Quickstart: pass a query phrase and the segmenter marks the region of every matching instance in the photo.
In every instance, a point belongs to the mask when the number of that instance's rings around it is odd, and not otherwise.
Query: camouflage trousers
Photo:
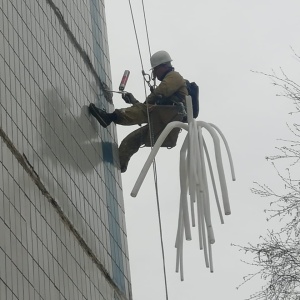
[[[130,107],[122,109],[116,109],[115,111],[117,118],[114,122],[121,125],[139,125],[148,123],[148,115],[147,111],[148,109],[151,125],[151,135],[149,129],[149,124],[143,126],[135,130],[125,137],[119,147],[119,156],[121,172],[125,172],[127,168],[130,157],[138,151],[140,147],[144,145],[148,146],[153,145],[160,134],[168,123],[175,120],[182,120],[183,116],[180,112],[179,106],[151,105],[140,103],[136,103]],[[169,133],[168,139],[162,146],[171,148],[175,146],[179,131],[173,129],[173,134]]]

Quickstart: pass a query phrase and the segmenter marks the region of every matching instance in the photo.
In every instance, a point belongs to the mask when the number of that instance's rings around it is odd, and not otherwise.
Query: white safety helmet
[[[152,67],[151,70],[152,70],[156,67],[162,64],[167,63],[172,61],[172,60],[168,52],[162,50],[153,54],[150,59],[151,67]]]

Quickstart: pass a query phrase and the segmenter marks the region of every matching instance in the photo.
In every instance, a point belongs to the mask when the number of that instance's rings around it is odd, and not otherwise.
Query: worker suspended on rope
[[[98,108],[93,104],[88,105],[90,112],[105,129],[108,126],[113,122],[120,125],[135,125],[148,124],[134,131],[124,138],[119,147],[119,154],[121,173],[127,170],[128,163],[132,155],[137,152],[140,147],[144,145],[149,146],[154,144],[155,140],[169,122],[176,120],[182,121],[185,116],[185,98],[188,93],[185,79],[179,73],[175,71],[171,63],[172,59],[166,51],[159,51],[151,56],[150,61],[153,73],[153,77],[162,82],[155,88],[151,92],[144,103],[140,103],[131,93],[126,93],[122,94],[122,98],[133,106],[116,110],[112,113],[108,113],[104,110]],[[176,112],[176,116],[171,116],[168,112],[172,110],[174,114],[174,107]],[[159,117],[150,118],[156,116],[161,107],[164,115],[158,113]],[[152,125],[157,127],[156,132],[152,132]],[[149,141],[154,135],[154,141]],[[157,119],[163,119],[163,121]]]

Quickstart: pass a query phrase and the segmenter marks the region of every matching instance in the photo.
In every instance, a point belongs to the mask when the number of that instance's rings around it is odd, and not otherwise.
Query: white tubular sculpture
[[[197,215],[199,242],[200,249],[204,251],[204,257],[206,266],[213,273],[213,265],[211,244],[214,244],[215,240],[210,211],[210,203],[208,183],[205,161],[205,157],[208,164],[213,189],[220,218],[222,225],[224,221],[220,204],[210,158],[207,147],[202,135],[202,129],[206,129],[211,136],[213,141],[216,163],[220,185],[225,215],[230,215],[231,212],[221,153],[219,134],[224,142],[229,160],[232,178],[235,182],[235,174],[230,150],[227,142],[223,134],[218,127],[212,124],[201,121],[197,121],[193,119],[191,96],[186,96],[188,124],[177,121],[169,123],[161,134],[153,147],[149,156],[143,167],[131,193],[132,198],[136,196],[155,157],[162,144],[172,129],[178,127],[184,129],[188,132],[181,149],[180,154],[180,185],[181,189],[180,198],[178,224],[175,246],[177,250],[176,263],[176,272],[180,272],[181,280],[184,280],[183,271],[183,246],[184,234],[186,240],[192,240],[191,229],[191,224],[195,228],[195,210]],[[196,209],[193,207],[196,203]],[[190,207],[190,215],[189,214],[189,205]],[[190,199],[188,202],[188,195]]]

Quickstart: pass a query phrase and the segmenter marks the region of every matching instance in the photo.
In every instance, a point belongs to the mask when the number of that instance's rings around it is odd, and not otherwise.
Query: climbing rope
[[[153,163],[154,182],[155,184],[156,197],[158,216],[159,226],[162,255],[163,266],[164,278],[166,298],[166,300],[168,300],[168,289],[165,262],[164,246],[163,239],[161,219],[159,195],[158,190],[158,180],[156,164],[156,160],[154,158]],[[141,54],[139,41],[136,28],[133,12],[131,2],[132,1],[128,0],[134,29],[137,45],[141,64],[143,77],[144,77],[144,84],[145,98],[147,99],[146,83],[143,62]],[[146,31],[149,54],[150,58],[151,56],[150,40],[149,38],[148,29],[145,10],[144,1],[142,0],[143,12]],[[153,133],[151,123],[148,104],[147,106],[147,114],[149,130],[150,141],[152,150],[154,142],[153,136]]]
[[[149,53],[149,57],[151,57],[151,53],[150,42],[148,30],[146,15],[145,10],[144,1],[142,0],[143,12],[145,25],[147,40]]]

